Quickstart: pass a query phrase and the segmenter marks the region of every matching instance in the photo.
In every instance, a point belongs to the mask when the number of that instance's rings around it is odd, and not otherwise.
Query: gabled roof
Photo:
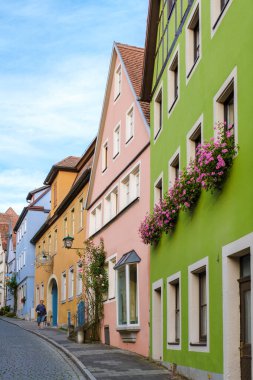
[[[89,190],[87,200],[87,207],[89,207],[90,200],[93,187],[95,173],[97,168],[99,153],[102,142],[102,138],[104,127],[107,109],[109,101],[111,88],[114,75],[114,71],[117,55],[119,59],[123,70],[136,103],[142,117],[143,123],[149,133],[150,133],[149,122],[149,102],[140,102],[139,98],[142,80],[144,49],[137,47],[119,43],[114,43],[113,48],[105,92],[101,115],[99,130],[97,138],[94,161],[92,168]]]
[[[26,198],[26,201],[30,201],[32,199],[33,195],[46,189],[50,186],[46,185],[41,187],[40,187],[29,192]]]
[[[12,229],[18,219],[18,216],[14,210],[13,210],[10,206],[5,213],[0,213],[0,231],[2,242],[3,249],[6,251],[7,250],[7,246],[10,238],[12,238],[14,248],[16,245],[16,236],[14,235],[11,236]]]
[[[53,165],[44,182],[45,185],[51,185],[53,181],[58,173],[60,171],[77,172],[77,170],[76,166],[78,162],[80,159],[80,157],[73,156],[69,156],[64,159]]]

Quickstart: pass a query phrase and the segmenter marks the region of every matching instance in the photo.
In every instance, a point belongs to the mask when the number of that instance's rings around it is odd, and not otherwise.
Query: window
[[[119,125],[115,128],[113,136],[113,158],[114,158],[119,154],[120,150],[120,125]]]
[[[138,197],[139,197],[140,191],[140,175],[139,164],[133,171],[122,180],[121,185],[121,208],[125,207]]]
[[[197,3],[195,9],[194,9],[191,17],[190,18],[186,28],[186,56],[187,78],[189,78],[193,70],[200,58],[201,54],[201,45],[200,38],[201,40],[200,31],[200,7],[199,3]]]
[[[161,88],[158,94],[155,99],[154,108],[154,139],[156,139],[162,128],[162,111],[163,107],[162,96],[162,90]]]
[[[121,92],[122,76],[121,66],[119,66],[116,71],[115,76],[115,87],[114,100],[116,100],[119,96]]]
[[[79,296],[82,294],[82,271],[83,271],[80,263],[78,263],[76,267],[76,295]]]
[[[161,201],[163,197],[163,176],[161,175],[156,182],[154,188],[154,203],[156,204],[160,202],[158,201]]]
[[[102,172],[103,172],[107,169],[108,165],[108,142],[105,142],[102,148]]]
[[[79,202],[79,227],[81,230],[84,226],[84,217],[83,212],[84,214],[84,207],[83,200],[82,198]]]
[[[67,217],[65,217],[63,223],[63,231],[64,237],[68,236],[68,224]]]
[[[169,163],[169,188],[173,186],[175,182],[179,177],[180,160],[180,156],[179,149],[177,151],[171,159]]]
[[[105,199],[105,206],[104,213],[105,223],[106,223],[110,220],[117,215],[118,211],[118,187],[116,187]]]
[[[168,285],[167,289],[168,303],[168,348],[173,349],[180,349],[181,337],[181,311],[180,282],[180,272],[173,275],[168,278]]]
[[[75,230],[75,212],[74,207],[71,211],[71,233],[70,231],[71,236],[74,236]]]
[[[137,264],[129,264],[120,267],[117,271],[118,281],[118,325],[134,325],[138,324],[138,296],[137,287],[138,283],[137,268]]]
[[[48,240],[48,253],[51,254],[52,252],[52,240],[51,235],[49,235]]]
[[[40,299],[43,300],[44,300],[44,283],[41,283],[40,288]]]
[[[37,285],[36,288],[36,306],[39,304],[40,300],[40,292],[39,285]]]
[[[214,33],[214,32],[217,28],[225,14],[228,8],[228,6],[231,2],[231,0],[213,0],[211,1],[211,5],[212,31],[212,37]]]
[[[66,301],[66,272],[63,272],[61,276],[61,299],[62,303],[64,301]]]
[[[127,143],[133,138],[134,130],[134,110],[132,106],[131,108],[128,112],[126,118],[126,143]]]
[[[57,251],[57,229],[55,229],[54,234],[54,252],[56,255]]]
[[[91,235],[95,233],[97,231],[102,227],[102,207],[100,203],[91,213],[90,224],[90,233]]]
[[[72,299],[74,295],[74,269],[72,266],[69,270],[68,281],[68,299]]]
[[[189,349],[193,351],[197,351],[208,350],[208,332],[209,328],[208,311],[208,258],[206,258],[190,266],[188,270],[190,275],[188,276],[189,282]]]
[[[55,182],[53,186],[53,197],[54,197],[53,201],[54,209],[57,205],[57,182]]]
[[[202,131],[203,125],[203,115],[201,115],[201,116],[194,125],[190,131],[187,136],[187,159],[188,165],[191,161],[195,161],[197,147],[202,143],[203,139],[203,135]]]
[[[106,268],[108,276],[108,293],[105,297],[105,300],[110,300],[115,298],[116,286],[116,274],[114,268],[114,267],[116,263],[116,256],[114,256],[112,257],[107,259],[106,266]]]
[[[236,143],[238,138],[237,125],[237,69],[235,68],[225,82],[216,95],[214,99],[214,113],[215,123],[224,123],[224,130],[226,131],[229,129],[233,133]]]
[[[24,233],[26,233],[27,229],[27,220],[25,217],[24,222]]]
[[[168,97],[169,113],[171,112],[179,96],[179,60],[178,53],[179,55],[178,49],[172,60],[172,62],[169,68],[168,75]]]

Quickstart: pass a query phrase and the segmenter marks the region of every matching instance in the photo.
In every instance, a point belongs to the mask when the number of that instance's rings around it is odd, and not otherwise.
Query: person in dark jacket
[[[44,301],[42,300],[40,300],[40,304],[38,304],[35,310],[37,313],[37,319],[38,327],[41,328],[41,323],[44,322],[46,314],[47,314],[46,308],[44,304]]]

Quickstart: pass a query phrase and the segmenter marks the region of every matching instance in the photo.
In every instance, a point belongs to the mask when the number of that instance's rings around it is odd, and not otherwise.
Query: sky
[[[29,191],[42,186],[47,174],[53,164],[70,155],[81,156],[98,131],[99,123],[112,49],[114,41],[144,47],[148,4],[148,0],[7,0],[0,2],[0,212],[5,212],[10,206],[19,214],[26,205],[26,197]]]

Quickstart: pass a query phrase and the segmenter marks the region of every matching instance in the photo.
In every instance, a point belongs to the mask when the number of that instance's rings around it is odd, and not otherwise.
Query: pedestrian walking
[[[37,312],[37,319],[38,327],[41,328],[41,323],[43,323],[45,319],[47,313],[46,308],[44,304],[44,301],[42,300],[40,300],[40,304],[38,304],[35,311]]]

